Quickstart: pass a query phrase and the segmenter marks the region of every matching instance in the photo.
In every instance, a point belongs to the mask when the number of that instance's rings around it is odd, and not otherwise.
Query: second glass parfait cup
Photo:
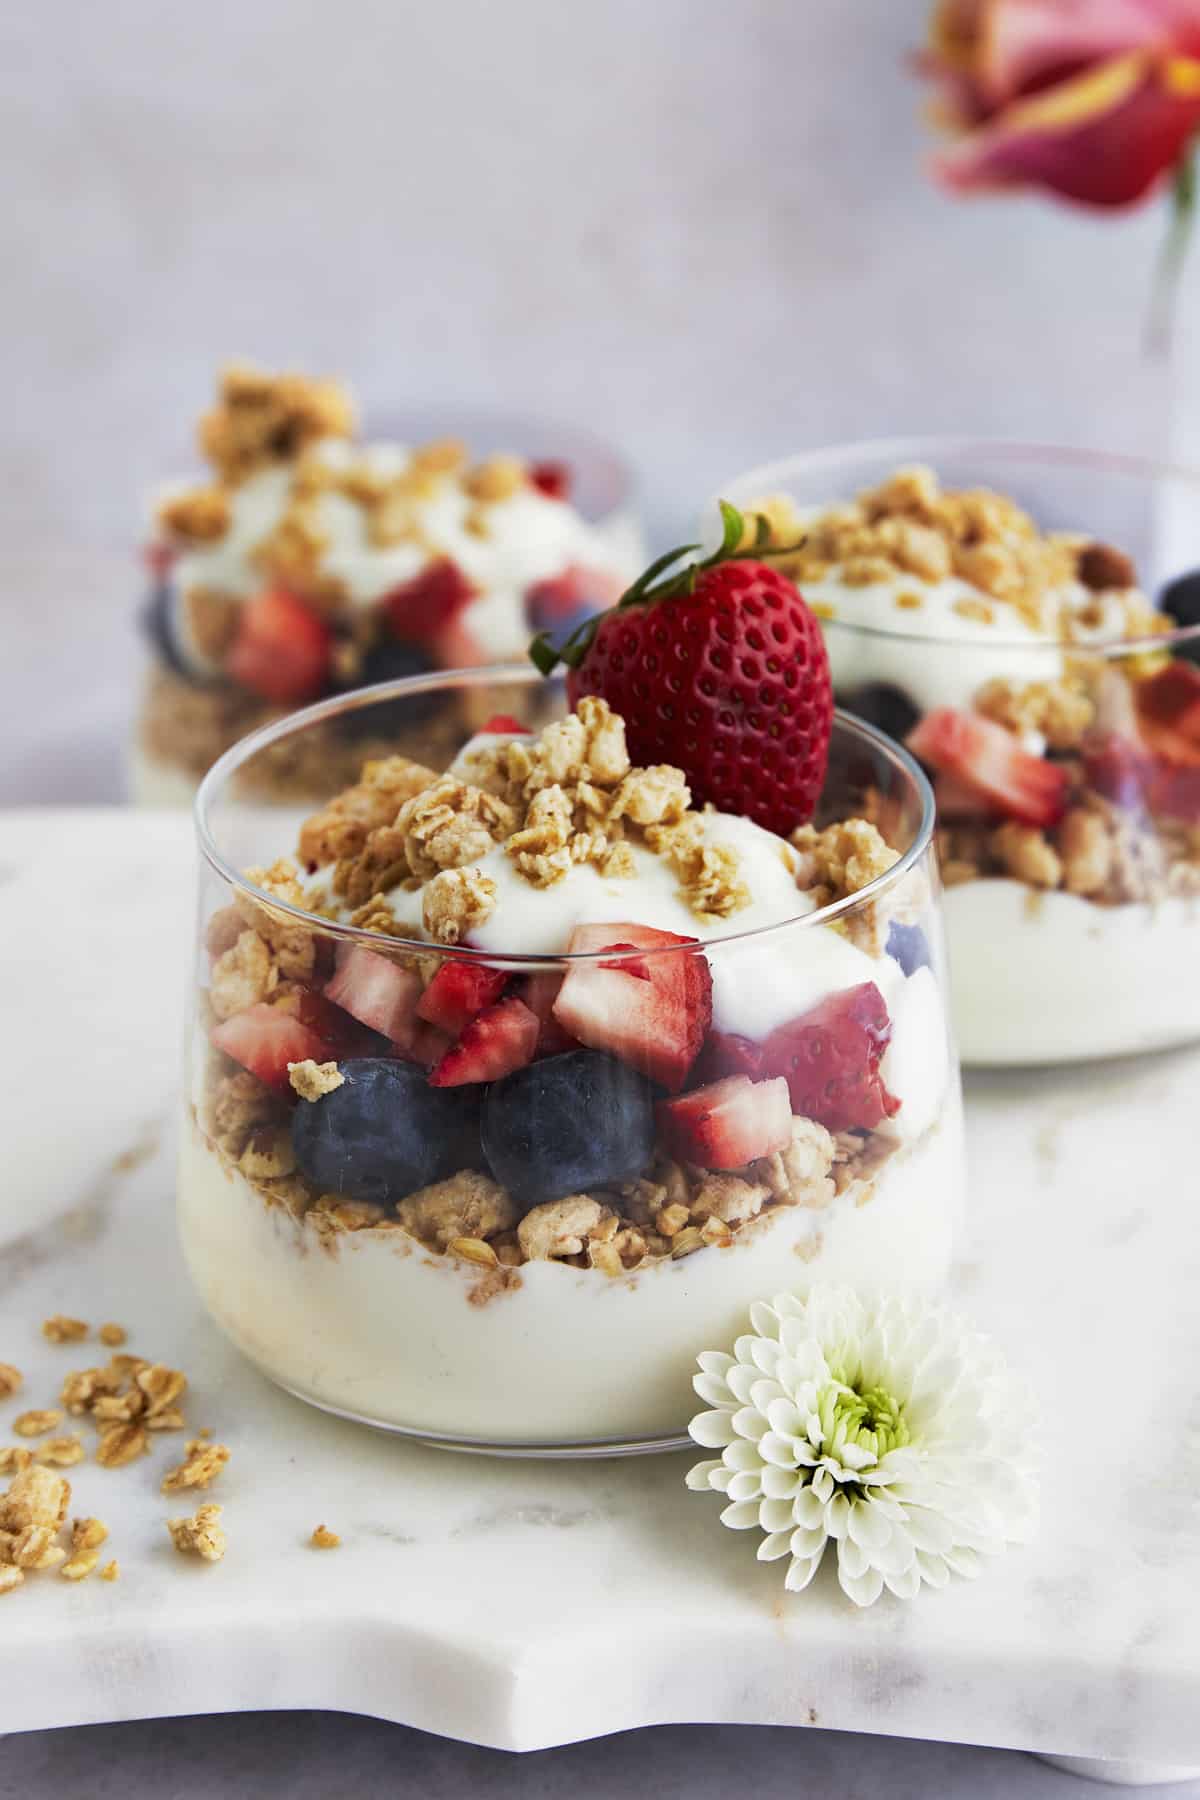
[[[821,619],[838,702],[907,744],[934,777],[956,1035],[964,1063],[990,1065],[1054,1063],[1164,1048],[1200,1039],[1200,475],[1147,461],[1051,447],[917,439],[804,453],[739,477],[727,491],[738,506],[768,511],[776,544],[804,542],[781,562]]]
[[[737,816],[693,810],[675,771],[630,769],[621,721],[595,700],[569,715],[560,689],[533,674],[485,670],[411,680],[310,709],[246,740],[213,770],[199,795],[200,913],[179,1190],[180,1229],[191,1272],[214,1320],[267,1375],[300,1397],[346,1416],[444,1444],[511,1454],[598,1454],[677,1443],[695,1406],[690,1384],[698,1352],[733,1341],[754,1301],[825,1279],[872,1289],[936,1291],[949,1272],[963,1189],[960,1088],[948,1026],[931,789],[913,760],[869,727],[839,714],[818,817],[787,841]],[[384,757],[308,817],[257,803],[253,764],[289,737],[322,731],[340,705],[372,710],[407,743],[440,710],[480,722],[441,769]],[[691,859],[697,842],[712,849],[702,898]]]

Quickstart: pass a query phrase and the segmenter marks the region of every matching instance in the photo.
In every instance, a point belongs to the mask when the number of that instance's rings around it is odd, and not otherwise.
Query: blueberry
[[[337,723],[343,736],[352,740],[368,737],[392,735],[429,716],[443,702],[443,696],[433,693],[427,696],[363,708],[343,714]],[[428,673],[438,666],[422,646],[385,637],[366,654],[353,686],[357,688]]]
[[[170,582],[164,580],[155,583],[141,611],[140,620],[143,632],[162,664],[173,673],[188,679],[196,678],[180,653],[173,627],[174,596]]]
[[[1182,626],[1200,626],[1200,569],[1176,578],[1163,589],[1159,598],[1160,609]],[[1200,662],[1200,640],[1180,646],[1175,654],[1189,661]]]
[[[921,714],[903,690],[889,684],[872,683],[838,694],[839,704],[897,741],[902,741],[917,723]]]
[[[344,1083],[315,1102],[301,1102],[293,1116],[292,1141],[301,1171],[319,1189],[363,1201],[387,1204],[465,1167],[479,1166],[478,1090],[431,1088],[422,1069],[402,1061],[365,1057],[340,1063]]]
[[[928,941],[919,926],[903,924],[893,919],[890,924],[886,948],[887,952],[899,965],[906,976],[913,976],[920,968],[932,968],[932,959]]]
[[[655,1139],[654,1105],[657,1089],[642,1076],[614,1058],[588,1050],[576,1050],[535,1062],[494,1083],[485,1095],[482,1124],[483,1151],[494,1175],[525,1207],[638,1177],[651,1161]]]

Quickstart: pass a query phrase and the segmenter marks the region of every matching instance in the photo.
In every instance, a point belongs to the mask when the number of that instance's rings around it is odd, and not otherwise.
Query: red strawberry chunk
[[[538,1018],[520,999],[510,997],[486,1009],[465,1025],[457,1041],[445,1053],[429,1075],[430,1084],[436,1088],[495,1081],[529,1063],[534,1055],[540,1030]]]
[[[421,976],[415,971],[401,966],[377,952],[354,946],[340,952],[337,969],[325,989],[326,996],[363,1024],[393,1041],[404,1043],[411,1037],[422,992]]]
[[[281,704],[296,703],[319,696],[327,681],[332,640],[328,627],[302,600],[281,588],[267,588],[244,605],[236,636],[226,658],[225,667],[231,679],[265,699]]]
[[[998,723],[944,706],[927,714],[905,740],[912,753],[939,772],[968,784],[1010,817],[1037,827],[1057,824],[1065,808],[1069,777],[1065,768],[1024,751],[1014,736]]]
[[[901,1103],[887,1090],[880,1074],[880,1062],[890,1040],[892,1026],[882,994],[873,982],[832,994],[805,1014],[776,1029],[762,1044],[732,1035],[715,1034],[705,1052],[705,1071],[736,1071],[756,1079],[782,1076],[787,1083],[793,1114],[820,1122],[832,1131],[874,1127],[897,1112]]]
[[[554,969],[526,976],[520,985],[520,997],[539,1019],[540,1031],[535,1053],[537,1057],[556,1055],[579,1047],[578,1043],[557,1020],[553,1010],[562,982],[562,975]]]
[[[1148,748],[1167,761],[1185,767],[1200,767],[1200,668],[1184,661],[1173,661],[1149,680],[1139,683],[1135,689],[1138,724],[1141,737]]]
[[[457,1036],[469,1021],[500,998],[508,979],[504,972],[467,962],[445,961],[419,999],[416,1009],[417,1015],[453,1037]]]
[[[528,735],[531,729],[510,715],[501,713],[492,716],[480,729],[481,734],[512,735]]]
[[[475,591],[457,564],[448,558],[440,558],[389,593],[383,601],[392,631],[397,638],[410,642],[431,644],[444,634],[473,597]]]
[[[571,466],[563,461],[547,459],[530,464],[527,477],[533,487],[551,499],[565,500],[570,493],[572,478]]]
[[[938,816],[945,821],[977,819],[981,816],[995,816],[997,809],[983,792],[958,776],[938,773],[933,782]]]
[[[288,1064],[311,1059],[321,1063],[343,1054],[340,1031],[321,1019],[320,1009],[294,1008],[283,1002],[260,1002],[222,1022],[211,1031],[212,1044],[277,1092],[289,1092]]]
[[[581,962],[569,968],[554,1004],[554,1018],[573,1038],[590,1048],[608,1051],[674,1093],[682,1088],[711,1022],[711,975],[705,956],[693,948],[698,940],[625,922],[577,926],[569,942],[569,953],[612,951],[602,962]]]
[[[680,1160],[715,1169],[736,1169],[786,1148],[791,1141],[792,1113],[787,1081],[779,1077],[756,1082],[738,1074],[657,1105],[659,1131],[667,1151]]]

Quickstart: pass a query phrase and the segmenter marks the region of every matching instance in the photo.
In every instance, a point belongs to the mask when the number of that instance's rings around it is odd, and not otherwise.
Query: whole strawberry
[[[584,624],[556,651],[543,634],[531,647],[534,662],[547,674],[561,661],[567,665],[567,693],[573,706],[585,695],[599,695],[624,717],[631,760],[640,766],[670,763],[685,771],[696,804],[709,803],[784,835],[811,818],[824,784],[833,711],[831,679],[820,626],[792,582],[760,560],[766,522],[760,521],[754,548],[742,550],[746,525],[739,511],[723,501],[724,542],[712,556],[667,574],[673,564],[699,546],[685,546],[654,563],[613,609]]]

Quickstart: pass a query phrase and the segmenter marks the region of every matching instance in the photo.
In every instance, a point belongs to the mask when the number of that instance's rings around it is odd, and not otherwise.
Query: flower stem
[[[1158,260],[1147,327],[1147,350],[1154,356],[1164,356],[1172,343],[1178,284],[1190,245],[1197,204],[1197,141],[1193,140],[1176,167],[1172,187],[1170,224]]]

